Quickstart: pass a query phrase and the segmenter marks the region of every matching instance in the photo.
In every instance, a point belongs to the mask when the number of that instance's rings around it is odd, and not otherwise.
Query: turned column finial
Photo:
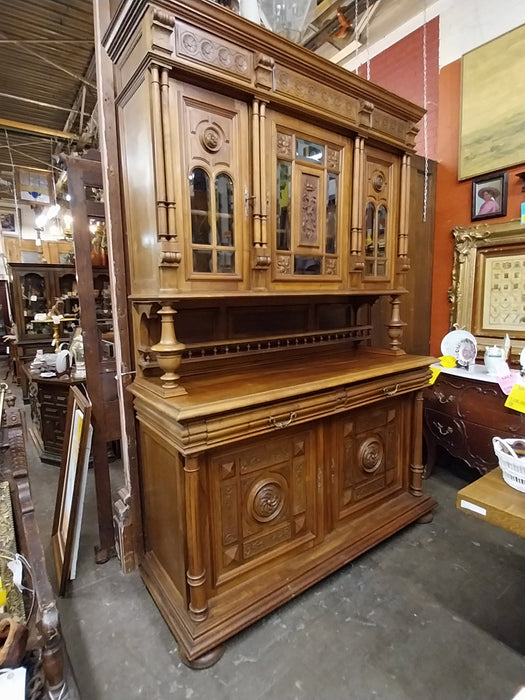
[[[177,312],[168,301],[163,305],[161,309],[157,312],[161,318],[161,337],[159,343],[153,345],[151,349],[156,353],[158,364],[165,373],[161,376],[162,388],[169,392],[176,390],[180,393],[185,393],[178,383],[180,376],[177,372],[180,366],[182,354],[186,346],[177,340],[175,333],[175,326],[174,319]]]
[[[401,320],[400,313],[400,302],[399,295],[391,295],[391,316],[389,322],[386,324],[388,336],[390,340],[390,346],[391,350],[400,354],[404,353],[401,342],[404,328],[407,324]]]

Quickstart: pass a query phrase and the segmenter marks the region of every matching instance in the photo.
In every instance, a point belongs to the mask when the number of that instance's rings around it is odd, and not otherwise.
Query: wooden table
[[[485,520],[506,530],[525,537],[525,494],[509,486],[503,479],[501,469],[497,467],[459,491],[457,495],[456,505],[460,509],[480,519]]]

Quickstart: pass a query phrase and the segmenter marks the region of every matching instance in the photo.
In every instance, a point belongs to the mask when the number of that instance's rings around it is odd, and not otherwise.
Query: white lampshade
[[[263,23],[267,24],[271,30],[297,43],[298,43],[312,18],[316,7],[316,0],[259,0],[259,5],[261,16]]]

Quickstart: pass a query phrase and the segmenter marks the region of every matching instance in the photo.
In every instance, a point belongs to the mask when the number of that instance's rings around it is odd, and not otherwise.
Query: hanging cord
[[[366,0],[366,7],[365,11],[366,21],[365,37],[366,45],[366,64],[367,80],[370,80],[370,57],[368,37],[369,13],[369,0]]]
[[[355,53],[355,63],[356,61],[355,73],[358,74],[359,72],[359,68],[357,60],[358,54],[358,47],[359,45],[357,33],[358,21],[358,0],[354,0],[354,31]]]
[[[427,28],[426,5],[425,0],[424,11],[423,38],[423,104],[425,111],[423,119],[424,162],[424,185],[423,208],[423,222],[426,223],[427,219],[428,197],[429,171],[428,146],[428,121],[427,108],[428,104],[427,93]]]

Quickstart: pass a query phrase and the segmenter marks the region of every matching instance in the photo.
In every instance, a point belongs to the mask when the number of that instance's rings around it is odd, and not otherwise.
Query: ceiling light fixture
[[[303,34],[308,26],[313,17],[316,6],[316,0],[258,0],[260,16],[263,24],[275,32],[297,43],[299,43]]]

